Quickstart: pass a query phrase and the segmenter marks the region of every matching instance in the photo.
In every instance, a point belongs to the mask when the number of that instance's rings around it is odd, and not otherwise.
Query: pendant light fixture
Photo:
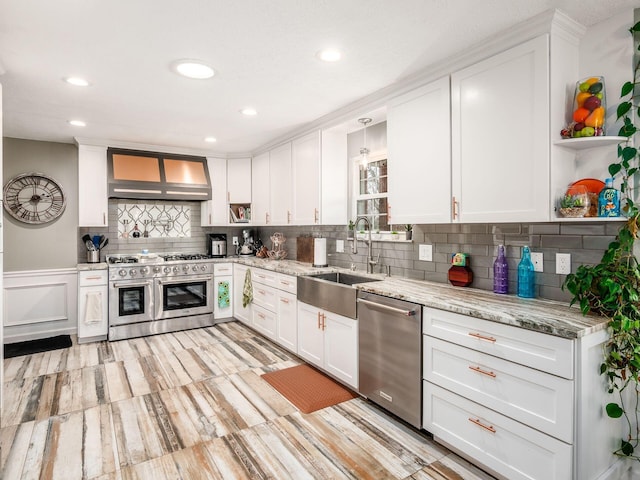
[[[367,167],[368,161],[369,150],[366,145],[367,145],[366,130],[367,132],[367,125],[372,122],[372,118],[363,118],[359,118],[357,121],[364,125],[364,146],[360,150],[360,168],[363,169]]]

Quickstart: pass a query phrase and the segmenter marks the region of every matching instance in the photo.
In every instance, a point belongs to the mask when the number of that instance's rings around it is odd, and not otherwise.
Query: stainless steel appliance
[[[420,305],[365,292],[359,292],[357,301],[359,330],[359,393],[402,419],[416,428],[421,428],[422,406],[422,313]]]
[[[208,254],[215,258],[219,258],[226,257],[227,253],[227,236],[224,234],[208,234]]]
[[[214,304],[213,263],[209,255],[195,254],[175,254],[155,255],[112,255],[107,257],[109,269],[109,340],[117,340],[154,334],[212,325]]]

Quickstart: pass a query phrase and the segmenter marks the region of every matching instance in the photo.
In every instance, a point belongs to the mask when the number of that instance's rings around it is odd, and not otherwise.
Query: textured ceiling
[[[551,8],[559,8],[586,27],[622,11],[640,6],[638,0],[346,0],[133,0],[0,0],[0,81],[4,90],[4,136],[71,143],[74,136],[179,147],[224,153],[247,152],[460,51],[490,35]],[[216,70],[216,76],[208,80],[188,80],[172,72],[171,63],[184,57],[204,60]],[[328,45],[342,49],[343,61],[331,64],[321,63],[314,54]],[[70,75],[84,76],[93,84],[87,88],[72,87],[61,80]],[[238,112],[245,106],[254,106],[260,113],[249,119]],[[88,122],[85,128],[72,127],[66,122],[73,117]],[[210,134],[219,140],[211,147],[202,140]]]

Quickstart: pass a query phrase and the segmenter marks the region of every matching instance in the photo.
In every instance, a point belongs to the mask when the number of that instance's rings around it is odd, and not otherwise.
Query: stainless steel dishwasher
[[[359,327],[359,393],[402,419],[416,428],[421,428],[422,406],[422,334],[421,330],[422,312],[420,305],[366,292],[358,292],[357,306]]]

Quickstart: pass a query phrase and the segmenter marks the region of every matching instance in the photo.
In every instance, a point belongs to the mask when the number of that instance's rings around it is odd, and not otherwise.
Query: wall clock
[[[57,181],[47,175],[39,173],[27,173],[18,175],[7,182],[4,187],[4,208],[13,217],[22,222],[30,224],[42,224],[50,222],[57,218],[64,212],[66,205],[66,196],[63,189]]]

